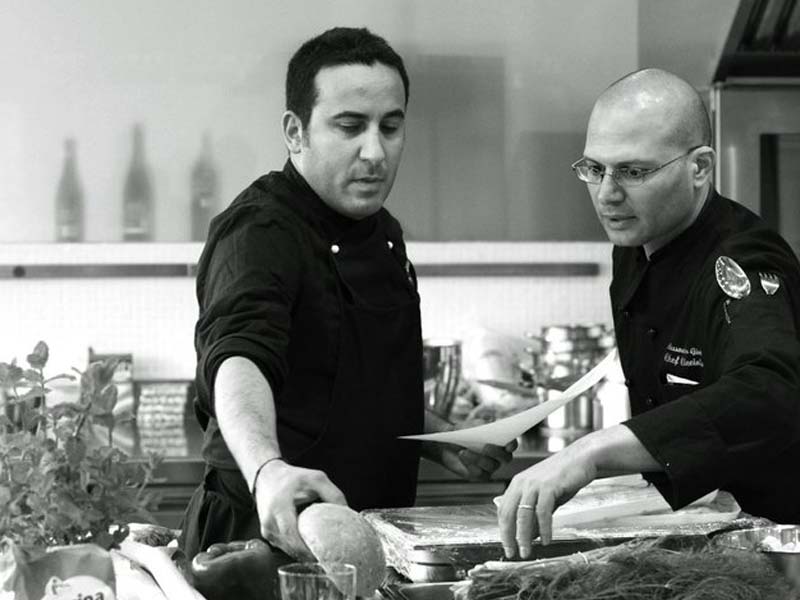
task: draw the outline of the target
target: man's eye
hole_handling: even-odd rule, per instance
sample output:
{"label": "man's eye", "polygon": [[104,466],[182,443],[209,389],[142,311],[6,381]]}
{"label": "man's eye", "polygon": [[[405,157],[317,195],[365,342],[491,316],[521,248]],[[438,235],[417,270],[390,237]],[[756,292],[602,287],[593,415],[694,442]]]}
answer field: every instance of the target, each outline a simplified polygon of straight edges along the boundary
{"label": "man's eye", "polygon": [[361,123],[357,122],[349,121],[342,121],[338,123],[338,127],[344,131],[350,133],[358,132],[361,128]]}
{"label": "man's eye", "polygon": [[642,168],[638,167],[627,167],[623,169],[619,169],[618,171],[623,177],[631,179],[639,179],[645,174],[646,170]]}
{"label": "man's eye", "polygon": [[389,135],[398,132],[402,127],[402,122],[389,121],[391,122],[386,122],[381,124],[381,128],[382,132]]}
{"label": "man's eye", "polygon": [[590,164],[585,166],[588,173],[593,176],[601,176],[604,172],[604,168],[599,165]]}

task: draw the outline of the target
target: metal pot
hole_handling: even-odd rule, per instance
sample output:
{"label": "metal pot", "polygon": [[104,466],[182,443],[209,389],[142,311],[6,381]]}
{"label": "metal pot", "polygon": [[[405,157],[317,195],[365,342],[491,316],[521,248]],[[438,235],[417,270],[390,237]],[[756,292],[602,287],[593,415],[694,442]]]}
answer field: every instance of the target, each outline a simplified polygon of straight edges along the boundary
{"label": "metal pot", "polygon": [[456,397],[456,393],[461,376],[461,341],[449,338],[432,338],[423,340],[423,372],[426,408],[447,420]]}
{"label": "metal pot", "polygon": [[[531,357],[531,368],[535,382],[544,388],[544,401],[551,394],[562,390],[588,372],[608,351],[614,344],[613,334],[602,324],[588,325],[558,325],[543,327],[539,335],[526,334],[533,343],[527,350]],[[541,434],[546,437],[558,437],[571,440],[587,433],[600,426],[600,416],[595,406],[596,398],[594,390],[590,390],[547,417],[540,428]]]}

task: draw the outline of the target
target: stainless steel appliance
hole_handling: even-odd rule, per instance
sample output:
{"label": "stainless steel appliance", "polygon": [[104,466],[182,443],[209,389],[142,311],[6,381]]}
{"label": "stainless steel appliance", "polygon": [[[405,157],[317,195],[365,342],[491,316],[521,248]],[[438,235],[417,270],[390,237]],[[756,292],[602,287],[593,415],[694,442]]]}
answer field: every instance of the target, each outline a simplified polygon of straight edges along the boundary
{"label": "stainless steel appliance", "polygon": [[791,244],[796,253],[800,254],[800,211],[797,206],[800,199],[800,80],[789,82],[773,82],[719,83],[713,89],[713,108],[715,124],[715,148],[718,154],[716,181],[720,193],[737,201],[758,213]]}
{"label": "stainless steel appliance", "polygon": [[800,3],[793,0],[741,0],[718,64],[711,93],[711,105],[714,121],[715,137],[714,144],[718,154],[716,185],[720,192],[757,212],[792,245],[796,253],[800,254],[800,212],[796,206],[800,197]]}

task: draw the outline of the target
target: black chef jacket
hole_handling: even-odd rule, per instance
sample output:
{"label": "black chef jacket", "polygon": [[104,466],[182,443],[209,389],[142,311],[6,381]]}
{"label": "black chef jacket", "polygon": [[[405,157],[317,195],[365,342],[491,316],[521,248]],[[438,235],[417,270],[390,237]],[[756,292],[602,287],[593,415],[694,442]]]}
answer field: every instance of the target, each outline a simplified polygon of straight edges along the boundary
{"label": "black chef jacket", "polygon": [[[414,270],[407,258],[400,224],[384,209],[362,220],[349,219],[327,207],[288,160],[282,172],[272,172],[257,180],[211,223],[209,237],[198,265],[197,290],[200,312],[194,335],[198,360],[195,411],[204,430],[203,458],[212,468],[229,471],[238,468],[214,419],[213,383],[217,368],[229,356],[244,356],[258,366],[274,393],[277,418],[277,435],[283,457],[298,466],[311,466],[298,459],[324,433],[329,419],[328,410],[340,360],[358,360],[355,356],[340,357],[341,329],[344,325],[344,296],[355,294],[363,304],[376,307],[411,303],[418,322],[419,309]],[[331,256],[377,236],[384,250],[361,262],[334,261]],[[418,424],[401,433],[418,433],[423,427],[422,379],[419,373],[419,391],[418,414],[405,418]],[[414,503],[416,465],[408,489],[399,491]],[[419,459],[418,445],[406,442],[403,447]],[[355,433],[342,444],[360,444]],[[345,295],[340,275],[348,282]],[[419,331],[408,331],[408,336],[419,335]]]}
{"label": "black chef jacket", "polygon": [[[745,512],[785,523],[800,523],[800,410],[800,266],[791,248],[754,213],[711,190],[698,219],[685,232],[647,258],[642,247],[614,247],[613,252],[613,279],[609,290],[621,362],[629,392],[632,417],[626,424],[663,468],[664,473],[646,474],[675,510],[718,488],[731,492]],[[743,268],[751,284],[751,294],[738,300],[726,295],[715,277],[715,264],[719,256],[729,256]],[[777,274],[781,285],[775,295],[768,295],[761,284],[761,272]]]}

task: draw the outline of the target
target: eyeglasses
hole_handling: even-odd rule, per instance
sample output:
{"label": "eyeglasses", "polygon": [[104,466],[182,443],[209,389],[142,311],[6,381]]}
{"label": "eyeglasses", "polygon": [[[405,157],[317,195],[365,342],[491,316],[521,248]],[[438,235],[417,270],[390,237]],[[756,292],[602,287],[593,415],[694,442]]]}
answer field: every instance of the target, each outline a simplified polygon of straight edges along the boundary
{"label": "eyeglasses", "polygon": [[596,185],[601,183],[605,175],[610,175],[619,186],[626,187],[634,187],[642,184],[647,177],[686,156],[702,146],[696,146],[691,148],[685,153],[670,160],[657,167],[650,169],[632,166],[609,169],[594,163],[587,163],[585,158],[581,158],[570,166],[580,180],[590,184]]}

